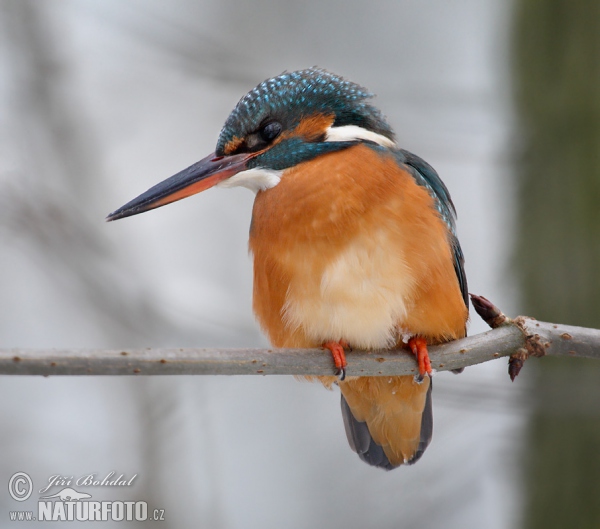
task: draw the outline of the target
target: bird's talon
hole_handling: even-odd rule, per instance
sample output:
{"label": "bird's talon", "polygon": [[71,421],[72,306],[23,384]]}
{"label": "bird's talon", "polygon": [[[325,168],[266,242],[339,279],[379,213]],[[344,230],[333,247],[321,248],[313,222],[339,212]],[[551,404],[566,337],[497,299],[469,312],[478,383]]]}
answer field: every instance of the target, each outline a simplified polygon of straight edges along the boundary
{"label": "bird's talon", "polygon": [[347,363],[344,350],[344,344],[348,344],[344,341],[331,341],[323,343],[323,347],[327,349],[331,352],[332,356],[336,369],[336,374],[340,380],[344,380],[346,375],[346,369]]}
{"label": "bird's talon", "polygon": [[423,377],[425,374],[432,375],[432,368],[428,353],[426,340],[419,336],[415,336],[409,339],[408,344],[409,347],[417,359],[420,377]]}

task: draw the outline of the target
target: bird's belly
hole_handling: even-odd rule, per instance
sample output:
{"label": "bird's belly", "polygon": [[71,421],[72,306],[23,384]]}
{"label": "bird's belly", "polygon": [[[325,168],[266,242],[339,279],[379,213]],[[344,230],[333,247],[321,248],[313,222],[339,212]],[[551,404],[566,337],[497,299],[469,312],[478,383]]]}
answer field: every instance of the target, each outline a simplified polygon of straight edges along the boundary
{"label": "bird's belly", "polygon": [[403,253],[396,244],[392,244],[385,231],[356,238],[339,252],[316,273],[312,260],[319,257],[308,254],[298,263],[289,285],[283,310],[283,320],[289,330],[300,330],[311,342],[320,343],[326,341],[344,339],[356,348],[380,348],[393,346],[397,342],[401,323],[410,308],[415,282]]}

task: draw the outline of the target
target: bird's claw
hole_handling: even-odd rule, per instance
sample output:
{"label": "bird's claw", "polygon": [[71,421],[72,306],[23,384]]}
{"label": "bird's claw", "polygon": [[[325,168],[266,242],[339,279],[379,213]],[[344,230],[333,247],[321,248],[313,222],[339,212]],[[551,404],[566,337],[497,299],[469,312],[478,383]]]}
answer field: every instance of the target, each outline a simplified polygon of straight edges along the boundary
{"label": "bird's claw", "polygon": [[432,368],[428,353],[427,344],[425,338],[418,336],[414,336],[409,339],[408,344],[409,347],[416,358],[418,363],[419,373],[417,381],[421,383],[425,374],[432,375]]}
{"label": "bird's claw", "polygon": [[323,347],[327,349],[331,352],[336,369],[336,375],[339,379],[341,381],[345,380],[347,363],[344,350],[344,347],[349,348],[348,344],[344,339],[339,341],[331,341],[323,343]]}

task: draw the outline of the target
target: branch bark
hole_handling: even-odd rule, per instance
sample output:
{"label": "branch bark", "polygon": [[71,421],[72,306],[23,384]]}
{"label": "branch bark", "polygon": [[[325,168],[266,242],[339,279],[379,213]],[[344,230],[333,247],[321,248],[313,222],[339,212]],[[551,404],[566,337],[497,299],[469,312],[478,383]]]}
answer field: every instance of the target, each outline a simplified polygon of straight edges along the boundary
{"label": "branch bark", "polygon": [[[255,375],[333,375],[335,370],[329,354],[321,349],[172,349],[72,350],[62,349],[46,350],[20,349],[0,349],[0,374],[11,375]],[[433,368],[439,371],[457,369],[516,354],[522,357],[548,355],[600,358],[600,330],[538,321],[524,316],[512,320],[508,319],[498,327],[490,331],[430,348],[430,356]],[[354,351],[347,354],[348,365],[347,376],[386,376],[415,374],[417,369],[413,356],[406,350],[376,350],[372,351]]]}

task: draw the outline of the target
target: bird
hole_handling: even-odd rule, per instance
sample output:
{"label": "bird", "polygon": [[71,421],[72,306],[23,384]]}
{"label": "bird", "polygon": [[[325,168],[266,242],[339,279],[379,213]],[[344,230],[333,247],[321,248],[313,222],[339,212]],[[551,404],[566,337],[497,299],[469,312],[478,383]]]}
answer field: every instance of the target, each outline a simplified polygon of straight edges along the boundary
{"label": "bird", "polygon": [[[327,387],[340,386],[342,417],[350,448],[368,465],[388,470],[419,461],[433,436],[431,365],[427,347],[466,336],[468,297],[463,253],[456,232],[456,212],[449,191],[431,165],[398,145],[394,132],[384,116],[370,101],[375,95],[362,86],[321,68],[315,67],[281,74],[263,81],[239,100],[222,127],[214,153],[153,187],[106,217],[111,221],[148,211],[214,187],[244,186],[255,193],[248,245],[253,261],[253,312],[273,346],[283,348],[322,348],[330,351],[336,374],[317,378]],[[390,349],[404,347],[417,358],[417,376],[346,376],[347,359],[352,350]]]}

